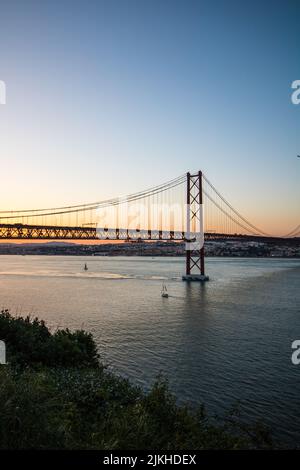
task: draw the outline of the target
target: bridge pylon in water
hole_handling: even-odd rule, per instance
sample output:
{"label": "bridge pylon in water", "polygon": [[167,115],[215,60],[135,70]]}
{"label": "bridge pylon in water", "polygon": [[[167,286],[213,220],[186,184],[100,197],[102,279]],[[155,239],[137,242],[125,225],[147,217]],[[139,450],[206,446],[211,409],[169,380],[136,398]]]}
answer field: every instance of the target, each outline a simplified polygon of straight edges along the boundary
{"label": "bridge pylon in water", "polygon": [[[181,278],[186,281],[196,281],[204,282],[209,280],[209,277],[205,273],[204,240],[203,198],[203,190],[202,173],[200,170],[198,173],[194,174],[187,173],[187,193],[186,206],[187,210],[186,217],[186,233],[185,237],[186,261],[186,274]],[[191,237],[191,231],[193,235]]]}

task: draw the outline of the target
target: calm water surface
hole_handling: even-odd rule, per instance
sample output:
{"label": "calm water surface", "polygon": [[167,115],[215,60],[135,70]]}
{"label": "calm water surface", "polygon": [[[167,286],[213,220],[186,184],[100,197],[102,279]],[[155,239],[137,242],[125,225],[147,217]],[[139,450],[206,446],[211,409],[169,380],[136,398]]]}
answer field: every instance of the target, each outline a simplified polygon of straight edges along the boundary
{"label": "calm water surface", "polygon": [[[272,427],[274,434],[287,443],[300,446],[300,367],[291,364],[291,342],[300,338],[300,260],[252,259],[208,259],[207,272],[212,280],[204,285],[196,283],[187,284],[181,281],[184,265],[184,258],[67,257],[25,256],[0,256],[0,306],[16,313],[37,315],[46,320],[52,328],[63,327],[77,328],[82,327],[94,334],[102,356],[116,371],[147,388],[160,371],[166,374],[178,399],[194,404],[204,402],[209,412],[222,414],[239,399],[245,417],[252,420],[261,418]],[[162,280],[166,282],[170,296],[167,300],[160,296]],[[86,273],[82,270],[86,261],[89,269]]]}

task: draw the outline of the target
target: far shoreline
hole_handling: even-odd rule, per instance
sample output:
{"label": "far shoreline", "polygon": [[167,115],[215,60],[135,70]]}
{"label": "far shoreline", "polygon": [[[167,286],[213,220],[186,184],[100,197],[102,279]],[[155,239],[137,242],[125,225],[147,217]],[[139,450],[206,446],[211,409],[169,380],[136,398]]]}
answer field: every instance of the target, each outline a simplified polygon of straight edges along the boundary
{"label": "far shoreline", "polygon": [[[98,255],[90,254],[88,253],[84,254],[80,253],[76,254],[68,253],[29,253],[25,254],[17,253],[0,253],[0,257],[3,256],[14,256],[23,257],[27,256],[64,257],[77,257],[102,258],[135,258],[135,257],[152,259],[161,258],[185,258],[185,255],[176,255],[162,254],[153,256],[145,254],[120,254]],[[237,255],[232,254],[228,255],[208,255],[204,257],[207,259],[217,259],[221,258],[226,259],[257,259],[272,260],[281,259],[296,260],[300,260],[300,255],[296,256],[269,256]]]}

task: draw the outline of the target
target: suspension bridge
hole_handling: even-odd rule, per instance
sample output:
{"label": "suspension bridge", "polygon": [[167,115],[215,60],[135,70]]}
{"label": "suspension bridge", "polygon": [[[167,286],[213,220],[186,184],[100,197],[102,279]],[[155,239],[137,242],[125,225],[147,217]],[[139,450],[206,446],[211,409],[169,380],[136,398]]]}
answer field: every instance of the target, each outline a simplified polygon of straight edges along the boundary
{"label": "suspension bridge", "polygon": [[267,233],[252,223],[227,201],[202,172],[192,173],[188,173],[165,183],[124,197],[120,197],[84,204],[49,208],[0,211],[0,239],[5,240],[93,240],[156,241],[161,240],[184,241],[186,245],[186,272],[183,279],[206,281],[204,261],[204,245],[206,240],[221,240],[262,241],[267,242],[289,238],[295,239],[300,236],[300,225],[280,238]]}

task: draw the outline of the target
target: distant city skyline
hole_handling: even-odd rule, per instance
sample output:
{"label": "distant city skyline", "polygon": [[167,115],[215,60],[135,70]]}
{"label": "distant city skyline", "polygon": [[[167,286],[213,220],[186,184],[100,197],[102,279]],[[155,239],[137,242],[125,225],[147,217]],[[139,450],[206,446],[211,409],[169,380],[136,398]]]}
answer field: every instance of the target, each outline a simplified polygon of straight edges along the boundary
{"label": "distant city skyline", "polygon": [[202,170],[229,201],[252,222],[269,232],[279,235],[293,229],[300,221],[300,164],[297,155],[300,151],[300,107],[292,103],[292,83],[300,79],[298,43],[300,4],[294,0],[258,2],[173,0],[77,1],[26,1],[14,0],[1,6],[0,27],[0,81],[6,85],[6,104],[0,106],[0,146],[2,158],[1,173],[0,210],[12,210],[84,203],[135,192],[169,180],[190,170]]}

